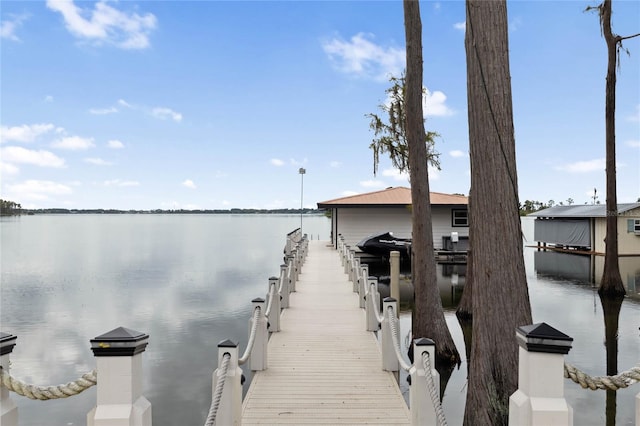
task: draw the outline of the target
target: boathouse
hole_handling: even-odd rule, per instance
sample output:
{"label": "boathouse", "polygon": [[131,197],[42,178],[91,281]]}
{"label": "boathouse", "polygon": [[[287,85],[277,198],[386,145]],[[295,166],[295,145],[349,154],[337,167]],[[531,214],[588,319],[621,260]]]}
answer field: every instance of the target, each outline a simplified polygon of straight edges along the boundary
{"label": "boathouse", "polygon": [[[557,247],[586,250],[601,254],[605,253],[606,219],[606,206],[601,204],[595,205],[582,205],[554,206],[528,215],[535,217],[534,228],[534,240],[539,243],[553,245]],[[625,204],[618,204],[618,247],[619,255],[640,255],[640,203],[629,203]]]}
{"label": "boathouse", "polygon": [[[368,236],[390,231],[395,237],[410,238],[412,231],[411,207],[412,201],[410,188],[404,187],[391,187],[384,190],[350,196],[317,203],[319,209],[328,209],[331,213],[331,236],[334,247],[338,245],[338,235],[342,235],[347,245],[355,246],[357,242]],[[468,218],[468,198],[463,195],[430,192],[430,199],[432,210],[433,241],[435,250],[451,250],[453,246],[451,240],[451,232],[457,232],[458,237],[457,250],[468,250],[469,225]]]}

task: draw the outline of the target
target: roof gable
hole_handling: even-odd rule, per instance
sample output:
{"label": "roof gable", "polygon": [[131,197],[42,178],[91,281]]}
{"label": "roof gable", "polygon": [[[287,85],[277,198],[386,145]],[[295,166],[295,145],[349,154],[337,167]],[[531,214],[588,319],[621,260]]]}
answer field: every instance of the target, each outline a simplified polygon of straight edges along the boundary
{"label": "roof gable", "polygon": [[[383,190],[349,196],[317,203],[319,208],[344,207],[383,206],[404,206],[412,204],[411,189],[406,187],[391,187]],[[468,198],[463,195],[457,195],[434,192],[430,192],[430,201],[432,205],[468,205]]]}
{"label": "roof gable", "polygon": [[[594,205],[578,205],[556,206],[545,209],[529,214],[529,216],[540,217],[606,217],[606,205],[602,204],[598,204]],[[617,205],[619,214],[628,212],[640,208],[640,203],[625,203]]]}

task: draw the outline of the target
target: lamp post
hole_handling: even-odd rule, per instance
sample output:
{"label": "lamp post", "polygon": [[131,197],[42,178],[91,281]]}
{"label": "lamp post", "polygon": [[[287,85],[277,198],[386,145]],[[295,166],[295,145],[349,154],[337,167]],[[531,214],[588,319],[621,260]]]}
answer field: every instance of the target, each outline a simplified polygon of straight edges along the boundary
{"label": "lamp post", "polygon": [[301,176],[301,195],[300,214],[300,231],[301,235],[303,235],[302,230],[302,217],[303,211],[302,213],[303,205],[303,185],[304,175],[306,171],[303,167],[299,168],[299,173]]}

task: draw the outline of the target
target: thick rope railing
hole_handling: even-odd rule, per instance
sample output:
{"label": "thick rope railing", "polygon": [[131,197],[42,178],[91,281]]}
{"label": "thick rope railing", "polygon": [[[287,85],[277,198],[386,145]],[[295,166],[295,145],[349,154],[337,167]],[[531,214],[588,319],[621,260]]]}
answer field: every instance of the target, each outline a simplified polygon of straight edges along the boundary
{"label": "thick rope railing", "polygon": [[79,378],[71,382],[64,384],[49,386],[40,386],[26,383],[14,378],[0,367],[0,372],[3,386],[19,395],[35,400],[47,400],[65,398],[76,395],[97,384],[97,371],[95,370],[84,374]]}
{"label": "thick rope railing", "polygon": [[260,314],[261,308],[258,306],[254,308],[252,320],[252,325],[248,342],[244,354],[238,360],[238,364],[241,365],[245,364],[249,358],[254,345],[255,339],[257,333],[258,319]]}
{"label": "thick rope railing", "polygon": [[224,388],[227,372],[230,362],[231,357],[229,353],[225,353],[222,358],[222,362],[218,376],[219,378],[216,384],[216,386],[212,395],[212,400],[210,408],[205,422],[205,426],[213,426],[216,422],[216,418],[221,399],[223,394]]}
{"label": "thick rope railing", "polygon": [[640,381],[640,364],[628,370],[613,376],[599,376],[593,377],[581,371],[572,365],[565,362],[564,367],[564,377],[568,378],[577,383],[584,389],[588,388],[592,390],[617,390],[626,388]]}
{"label": "thick rope railing", "polygon": [[393,306],[388,306],[386,314],[389,320],[389,324],[394,348],[400,366],[403,370],[408,371],[411,369],[411,365],[407,364],[402,355],[400,347],[400,341],[397,324],[398,319],[397,318]]}
{"label": "thick rope railing", "polygon": [[447,423],[437,390],[431,373],[432,369],[430,361],[430,357],[428,351],[422,352],[422,357],[423,367],[425,371],[425,376],[427,380],[427,385],[430,396],[434,409],[435,409],[436,419],[439,426],[447,426]]}
{"label": "thick rope railing", "polygon": [[268,299],[266,303],[267,305],[265,311],[265,316],[269,317],[269,316],[271,312],[272,304],[275,294],[276,284],[274,283],[270,283],[269,288],[269,290]]}

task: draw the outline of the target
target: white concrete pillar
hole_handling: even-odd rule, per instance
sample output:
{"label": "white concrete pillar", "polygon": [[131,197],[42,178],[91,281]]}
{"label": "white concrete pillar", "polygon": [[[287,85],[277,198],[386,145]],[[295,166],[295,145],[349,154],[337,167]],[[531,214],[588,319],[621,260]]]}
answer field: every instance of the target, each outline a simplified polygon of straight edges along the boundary
{"label": "white concrete pillar", "polygon": [[[260,298],[252,299],[253,309],[260,308],[260,312],[257,318],[257,326],[254,344],[250,354],[249,361],[250,369],[253,371],[259,371],[267,369],[267,357],[268,333],[267,320],[265,314],[266,304],[264,299]],[[249,330],[250,332],[253,325],[253,320],[249,320]]]}
{"label": "white concrete pillar", "polygon": [[[433,426],[437,425],[436,411],[430,396],[428,385],[429,375],[432,379],[439,398],[440,388],[440,379],[439,374],[435,368],[435,344],[432,339],[422,338],[414,339],[413,356],[414,362],[410,374],[411,379],[410,386],[410,408],[413,426]],[[431,371],[425,371],[422,355],[424,352],[428,352],[431,366]]]}
{"label": "white concrete pillar", "polygon": [[381,348],[382,354],[382,369],[385,371],[399,371],[399,362],[395,350],[390,325],[390,319],[387,313],[389,307],[392,306],[397,310],[397,300],[390,297],[388,297],[383,300],[383,314],[384,318],[382,324]]}
{"label": "white concrete pillar", "polygon": [[509,426],[533,426],[537,425],[556,426],[573,426],[573,413],[571,408],[564,397],[564,357],[571,348],[572,338],[545,323],[517,327],[516,336],[519,347],[518,390],[509,398]]}
{"label": "white concrete pillar", "polygon": [[281,308],[285,309],[289,307],[289,297],[290,289],[289,280],[288,265],[282,264],[280,267],[280,296],[282,297],[281,302]]}
{"label": "white concrete pillar", "polygon": [[270,313],[268,319],[268,330],[272,332],[279,332],[280,330],[281,299],[281,296],[278,290],[279,282],[279,278],[275,277],[269,277],[269,292],[273,291],[273,297],[271,302]]}
{"label": "white concrete pillar", "polygon": [[[400,304],[400,291],[399,284],[400,262],[400,251],[390,251],[390,296],[398,301],[398,304]],[[399,319],[399,309],[395,311]]]}
{"label": "white concrete pillar", "polygon": [[376,331],[380,329],[380,324],[377,319],[376,312],[379,311],[379,304],[377,295],[378,279],[375,277],[369,277],[367,287],[368,291],[366,295],[366,302],[365,306],[366,314],[366,326],[367,331]]}
{"label": "white concrete pillar", "polygon": [[[218,366],[222,365],[224,355],[228,353],[230,356],[230,361],[227,369],[224,386],[218,409],[216,416],[216,425],[222,425],[237,426],[241,425],[242,407],[242,371],[238,364],[238,344],[229,340],[225,340],[218,344]],[[214,371],[212,380],[213,382],[212,392],[215,392],[217,384],[225,373],[218,368]]]}
{"label": "white concrete pillar", "polygon": [[[10,392],[5,386],[0,386],[0,425],[7,426],[18,426],[18,410],[16,405],[10,396]],[[5,373],[10,373],[10,355],[16,343],[17,337],[11,334],[0,332],[0,365]]]}
{"label": "white concrete pillar", "polygon": [[97,368],[97,405],[87,415],[87,426],[152,426],[152,415],[151,404],[142,394],[143,376],[142,355],[148,343],[149,335],[123,327],[119,327],[95,338],[90,340],[91,348],[96,358]]}

